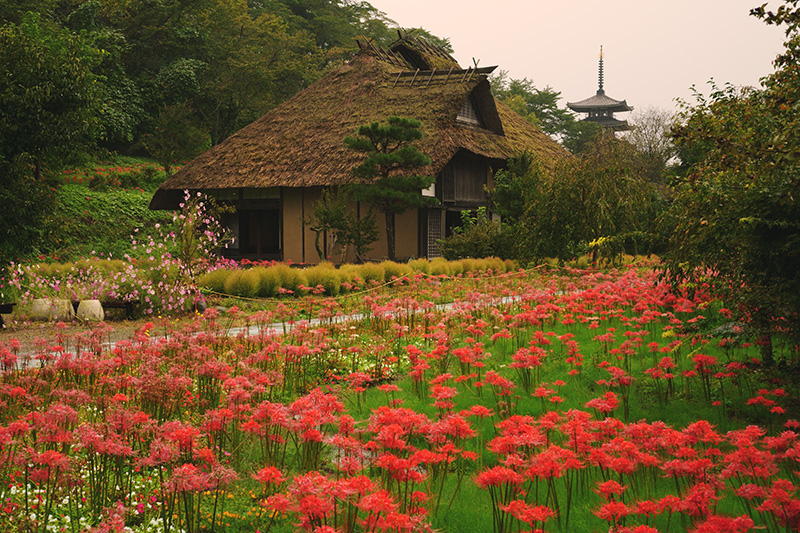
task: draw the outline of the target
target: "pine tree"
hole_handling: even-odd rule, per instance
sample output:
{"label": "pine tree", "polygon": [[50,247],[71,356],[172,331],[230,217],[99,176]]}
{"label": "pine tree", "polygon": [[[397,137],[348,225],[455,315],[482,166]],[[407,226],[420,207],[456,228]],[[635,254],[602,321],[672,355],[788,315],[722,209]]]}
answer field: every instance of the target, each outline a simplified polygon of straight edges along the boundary
{"label": "pine tree", "polygon": [[422,196],[421,191],[429,187],[434,182],[435,177],[412,175],[414,170],[430,165],[431,159],[420,152],[410,143],[423,137],[419,121],[409,118],[389,117],[385,124],[376,122],[360,126],[357,131],[357,136],[347,136],[343,142],[351,149],[367,154],[366,159],[353,169],[353,175],[360,181],[349,186],[349,192],[356,201],[367,203],[371,207],[384,214],[386,223],[387,251],[389,260],[395,260],[395,215],[400,214],[411,208],[419,208],[435,205],[437,201],[433,198]]}

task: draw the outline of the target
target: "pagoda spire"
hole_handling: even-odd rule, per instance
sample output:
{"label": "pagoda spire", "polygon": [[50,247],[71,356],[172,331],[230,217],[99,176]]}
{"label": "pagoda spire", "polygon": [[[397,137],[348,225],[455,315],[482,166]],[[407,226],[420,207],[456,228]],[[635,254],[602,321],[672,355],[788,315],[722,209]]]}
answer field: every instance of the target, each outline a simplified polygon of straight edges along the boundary
{"label": "pagoda spire", "polygon": [[604,76],[603,53],[603,47],[601,44],[600,48],[599,63],[598,89],[597,94],[601,95],[605,93],[604,88]]}
{"label": "pagoda spire", "polygon": [[578,113],[587,113],[588,115],[584,120],[597,123],[602,126],[610,128],[615,131],[624,131],[630,129],[626,121],[615,119],[614,112],[627,112],[633,109],[625,100],[616,100],[606,95],[604,88],[604,66],[603,47],[601,44],[600,49],[598,76],[598,88],[596,94],[588,98],[577,102],[567,103],[567,106],[572,110]]}

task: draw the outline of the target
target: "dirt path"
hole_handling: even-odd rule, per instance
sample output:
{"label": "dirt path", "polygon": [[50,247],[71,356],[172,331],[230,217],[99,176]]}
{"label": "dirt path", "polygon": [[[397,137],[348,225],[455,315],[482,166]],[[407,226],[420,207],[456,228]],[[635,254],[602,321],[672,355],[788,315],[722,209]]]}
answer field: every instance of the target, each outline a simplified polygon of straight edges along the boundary
{"label": "dirt path", "polygon": [[[44,340],[48,346],[53,345],[57,340],[57,336],[62,335],[68,339],[72,339],[79,334],[91,331],[97,327],[97,323],[85,323],[75,320],[61,325],[51,322],[39,322],[10,320],[8,314],[5,318],[6,328],[0,331],[0,349],[4,345],[8,347],[15,341],[19,343],[18,353],[35,353]],[[136,330],[141,328],[149,319],[129,320],[111,320],[104,323],[110,328],[109,334],[109,341],[114,342],[129,338]]]}

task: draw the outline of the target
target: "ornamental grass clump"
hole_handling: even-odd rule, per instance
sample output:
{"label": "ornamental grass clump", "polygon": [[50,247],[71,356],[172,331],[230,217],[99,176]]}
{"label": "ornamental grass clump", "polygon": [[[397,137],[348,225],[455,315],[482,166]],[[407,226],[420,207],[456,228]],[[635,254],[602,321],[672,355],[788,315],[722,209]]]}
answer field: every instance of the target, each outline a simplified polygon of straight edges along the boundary
{"label": "ornamental grass clump", "polygon": [[233,271],[227,278],[224,285],[226,294],[249,298],[253,298],[259,294],[261,280],[258,272],[253,269]]}
{"label": "ornamental grass clump", "polygon": [[360,276],[359,276],[367,285],[380,284],[384,282],[385,278],[385,272],[384,267],[380,264],[368,263],[360,266],[359,272]]}
{"label": "ornamental grass clump", "polygon": [[448,276],[452,275],[453,271],[452,267],[450,262],[445,259],[441,258],[437,258],[430,261],[429,269],[428,273],[433,276]]}
{"label": "ornamental grass clump", "polygon": [[396,278],[400,279],[411,273],[411,269],[407,264],[399,263],[387,260],[379,264],[384,269],[384,281],[389,282]]}
{"label": "ornamental grass clump", "polygon": [[215,292],[225,294],[225,283],[228,278],[234,271],[227,269],[218,269],[205,273],[198,278],[198,286],[202,287]]}
{"label": "ornamental grass clump", "polygon": [[251,269],[259,275],[259,285],[258,296],[265,298],[269,298],[274,297],[278,294],[278,290],[281,286],[281,277],[279,272],[274,265],[269,267],[258,267]]}
{"label": "ornamental grass clump", "polygon": [[301,286],[307,286],[307,281],[304,274],[298,269],[293,268],[286,264],[278,264],[269,268],[274,268],[280,280],[280,286],[278,289],[278,294],[297,294]]}
{"label": "ornamental grass clump", "polygon": [[430,274],[430,261],[424,258],[415,259],[408,262],[408,266],[414,271],[421,272],[426,274]]}
{"label": "ornamental grass clump", "polygon": [[335,296],[340,293],[341,284],[341,280],[337,270],[333,264],[328,262],[324,262],[310,268],[304,269],[303,273],[310,287],[322,287],[326,295]]}

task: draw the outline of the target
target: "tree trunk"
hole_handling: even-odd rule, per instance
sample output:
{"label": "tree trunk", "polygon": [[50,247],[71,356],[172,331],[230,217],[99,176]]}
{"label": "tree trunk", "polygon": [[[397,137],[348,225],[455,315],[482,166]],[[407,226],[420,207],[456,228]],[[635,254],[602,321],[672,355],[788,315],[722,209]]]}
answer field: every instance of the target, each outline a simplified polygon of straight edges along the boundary
{"label": "tree trunk", "polygon": [[388,259],[394,262],[396,258],[395,253],[395,222],[394,213],[386,212],[385,215],[386,230]]}

